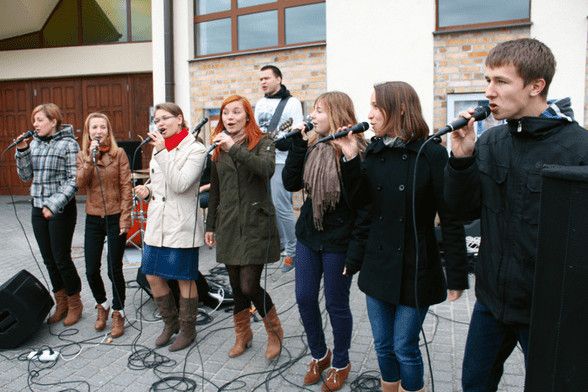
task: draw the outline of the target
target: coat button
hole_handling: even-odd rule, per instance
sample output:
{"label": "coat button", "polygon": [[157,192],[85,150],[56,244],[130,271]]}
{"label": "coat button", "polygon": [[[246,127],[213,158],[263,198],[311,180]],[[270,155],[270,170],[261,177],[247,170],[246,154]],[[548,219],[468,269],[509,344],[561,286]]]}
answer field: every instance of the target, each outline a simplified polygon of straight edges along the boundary
{"label": "coat button", "polygon": [[407,154],[403,154],[402,158],[403,160],[407,160],[408,157]]}
{"label": "coat button", "polygon": [[378,184],[377,186],[377,190],[380,191],[383,189],[382,185]]}
{"label": "coat button", "polygon": [[221,174],[224,174],[224,171],[221,171]]}
{"label": "coat button", "polygon": [[378,250],[382,250],[383,246],[382,248],[382,245],[378,245]]}
{"label": "coat button", "polygon": [[238,206],[238,202],[236,202],[235,205]]}
{"label": "coat button", "polygon": [[340,224],[344,223],[344,222],[343,218],[339,217],[337,220],[339,224],[340,222]]}
{"label": "coat button", "polygon": [[227,189],[225,186],[223,190],[226,191]]}
{"label": "coat button", "polygon": [[165,202],[165,197],[162,197],[162,201]]}
{"label": "coat button", "polygon": [[227,207],[227,204],[225,202],[224,207]]}
{"label": "coat button", "polygon": [[402,252],[402,247],[400,246],[397,248],[398,252]]}
{"label": "coat button", "polygon": [[403,222],[403,218],[401,215],[399,218],[400,223],[401,222]]}
{"label": "coat button", "polygon": [[152,196],[152,200],[155,200],[155,198],[156,197]]}
{"label": "coat button", "polygon": [[323,251],[324,248],[322,244],[319,248],[319,251]]}
{"label": "coat button", "polygon": [[400,185],[399,188],[400,191],[404,191],[404,185]]}
{"label": "coat button", "polygon": [[385,162],[386,158],[384,157],[382,157],[381,160],[381,162]]}
{"label": "coat button", "polygon": [[384,220],[384,216],[382,215],[380,215],[379,219],[382,220]]}

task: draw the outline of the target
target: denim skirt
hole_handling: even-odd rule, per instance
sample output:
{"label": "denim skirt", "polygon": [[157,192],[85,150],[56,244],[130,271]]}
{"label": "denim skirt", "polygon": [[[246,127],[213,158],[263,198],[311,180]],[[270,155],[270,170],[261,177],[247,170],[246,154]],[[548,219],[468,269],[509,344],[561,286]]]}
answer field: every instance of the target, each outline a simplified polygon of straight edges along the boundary
{"label": "denim skirt", "polygon": [[144,275],[155,275],[166,279],[181,280],[196,280],[198,277],[198,272],[199,248],[177,248],[157,247],[144,244],[141,270]]}

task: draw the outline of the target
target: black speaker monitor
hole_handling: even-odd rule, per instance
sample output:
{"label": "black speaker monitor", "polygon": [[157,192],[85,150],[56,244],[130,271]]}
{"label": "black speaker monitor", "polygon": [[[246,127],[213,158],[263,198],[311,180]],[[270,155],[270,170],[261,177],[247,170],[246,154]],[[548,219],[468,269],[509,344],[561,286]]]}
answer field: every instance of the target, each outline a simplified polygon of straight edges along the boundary
{"label": "black speaker monitor", "polygon": [[0,349],[12,349],[17,347],[25,340],[38,330],[46,318],[54,304],[49,291],[31,274],[27,270],[22,270],[14,276],[0,287]]}

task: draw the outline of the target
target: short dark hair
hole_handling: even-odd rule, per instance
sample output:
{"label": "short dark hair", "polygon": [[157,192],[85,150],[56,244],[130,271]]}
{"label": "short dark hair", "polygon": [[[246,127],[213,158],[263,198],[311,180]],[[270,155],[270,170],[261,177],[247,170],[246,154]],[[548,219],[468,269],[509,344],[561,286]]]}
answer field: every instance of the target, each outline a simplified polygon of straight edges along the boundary
{"label": "short dark hair", "polygon": [[266,65],[261,68],[260,71],[268,70],[268,69],[272,70],[273,73],[276,78],[279,77],[280,79],[284,79],[283,78],[282,74],[279,68],[273,65]]}
{"label": "short dark hair", "polygon": [[35,115],[39,112],[43,112],[46,117],[51,121],[56,120],[56,130],[60,130],[63,121],[63,117],[61,111],[57,105],[52,103],[42,104],[36,107],[32,112],[31,118],[31,122],[34,123],[35,121]]}
{"label": "short dark hair", "polygon": [[155,107],[155,111],[160,110],[164,110],[177,117],[181,115],[183,120],[182,124],[182,128],[184,128],[188,129],[187,122],[182,110],[177,104],[169,102],[164,102],[166,103],[161,103],[156,105]]}
{"label": "short dark hair", "polygon": [[550,84],[555,73],[556,63],[554,56],[550,49],[543,43],[535,39],[525,38],[503,42],[491,49],[486,59],[486,66],[490,68],[494,68],[511,65],[514,66],[518,74],[524,81],[525,87],[534,80],[540,79],[544,79],[546,84],[540,95],[546,98]]}
{"label": "short dark hair", "polygon": [[396,81],[377,84],[374,86],[375,94],[375,99],[377,106],[382,112],[385,118],[385,133],[402,137],[403,130],[405,133],[406,140],[417,140],[422,138],[426,138],[429,132],[429,128],[423,117],[421,105],[418,95],[412,86],[405,82]]}

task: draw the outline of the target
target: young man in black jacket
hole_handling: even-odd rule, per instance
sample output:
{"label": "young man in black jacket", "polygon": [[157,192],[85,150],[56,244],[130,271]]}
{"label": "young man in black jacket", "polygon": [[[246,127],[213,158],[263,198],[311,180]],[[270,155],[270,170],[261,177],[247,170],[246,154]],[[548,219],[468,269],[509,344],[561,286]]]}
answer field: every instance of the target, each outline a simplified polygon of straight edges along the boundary
{"label": "young man in black jacket", "polygon": [[[464,355],[462,385],[464,392],[477,391],[495,391],[502,376],[504,363],[519,342],[526,358],[527,354],[536,252],[541,179],[540,174],[543,167],[587,165],[588,161],[588,132],[574,121],[568,98],[553,102],[547,102],[547,92],[555,71],[555,60],[550,48],[535,39],[519,39],[502,43],[491,50],[486,60],[488,87],[486,93],[494,118],[508,123],[487,130],[476,142],[472,118],[467,127],[451,132],[452,155],[445,169],[445,200],[462,220],[481,219],[481,245],[476,268],[476,302],[472,316]],[[473,109],[460,113],[460,117],[470,118]]]}

